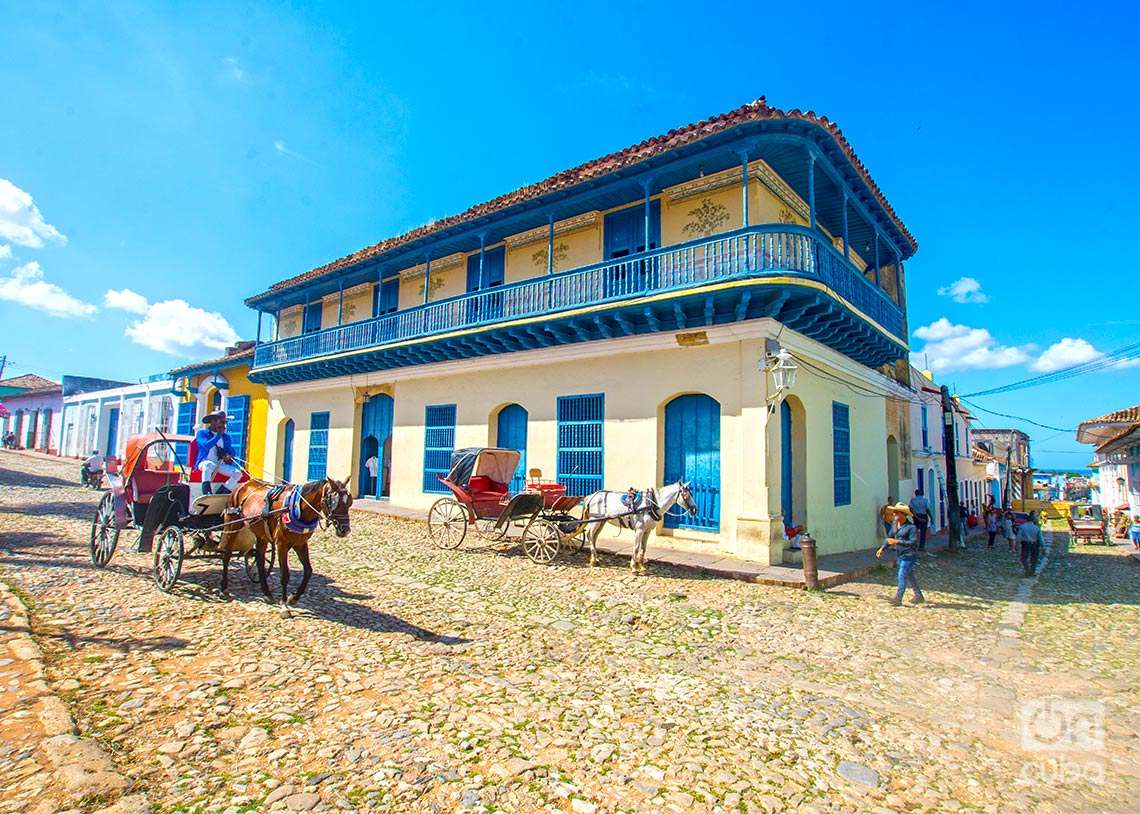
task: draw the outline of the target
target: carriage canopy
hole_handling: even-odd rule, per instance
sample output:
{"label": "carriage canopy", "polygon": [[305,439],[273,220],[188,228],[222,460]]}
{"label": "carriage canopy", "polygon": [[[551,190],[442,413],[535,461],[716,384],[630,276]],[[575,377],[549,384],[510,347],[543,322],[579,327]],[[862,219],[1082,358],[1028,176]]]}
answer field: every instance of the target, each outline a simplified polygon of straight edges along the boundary
{"label": "carriage canopy", "polygon": [[176,442],[188,442],[193,440],[190,436],[166,435],[154,432],[129,437],[125,446],[124,463],[121,474],[124,481],[129,480],[137,469],[156,471],[174,471],[177,466],[173,445]]}
{"label": "carriage canopy", "polygon": [[465,448],[454,451],[452,455],[450,469],[446,479],[457,486],[464,489],[469,487],[471,478],[475,476],[483,476],[492,481],[502,484],[508,484],[514,476],[520,457],[519,451],[513,449],[493,448]]}

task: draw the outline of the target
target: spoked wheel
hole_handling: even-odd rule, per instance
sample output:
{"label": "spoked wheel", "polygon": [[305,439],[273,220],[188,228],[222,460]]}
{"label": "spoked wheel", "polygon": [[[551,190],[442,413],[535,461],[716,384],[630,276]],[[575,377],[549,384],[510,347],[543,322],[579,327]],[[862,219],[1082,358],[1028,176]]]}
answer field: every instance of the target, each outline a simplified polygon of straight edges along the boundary
{"label": "spoked wheel", "polygon": [[162,531],[154,552],[154,578],[159,589],[164,592],[169,592],[179,578],[184,554],[184,540],[182,531],[177,527],[171,526]]}
{"label": "spoked wheel", "polygon": [[560,546],[560,534],[556,525],[548,521],[540,519],[534,519],[524,530],[522,538],[524,550],[528,557],[533,561],[540,564],[549,564],[557,557]]}
{"label": "spoked wheel", "polygon": [[442,498],[432,505],[428,515],[428,525],[429,537],[436,546],[445,549],[457,549],[462,543],[466,534],[468,522],[466,509],[457,501],[451,498]]}
{"label": "spoked wheel", "polygon": [[98,568],[103,568],[108,564],[114,554],[121,531],[116,525],[112,494],[108,492],[104,495],[97,508],[93,519],[89,545],[91,562]]}
{"label": "spoked wheel", "polygon": [[[260,583],[260,578],[257,569],[255,553],[252,549],[244,555],[244,567],[247,578],[251,583]],[[268,546],[266,551],[265,564],[265,570],[267,577],[272,571],[275,563],[276,551],[274,546]]]}

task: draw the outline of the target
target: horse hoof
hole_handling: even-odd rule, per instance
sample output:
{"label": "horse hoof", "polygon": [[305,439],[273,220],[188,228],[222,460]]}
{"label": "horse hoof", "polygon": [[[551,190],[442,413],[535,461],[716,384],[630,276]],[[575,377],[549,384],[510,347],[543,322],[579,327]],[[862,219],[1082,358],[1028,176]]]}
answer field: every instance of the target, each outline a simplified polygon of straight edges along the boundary
{"label": "horse hoof", "polygon": [[280,614],[281,618],[288,619],[292,617],[292,614],[288,607],[281,607]]}
{"label": "horse hoof", "polygon": [[289,605],[296,605],[298,602],[300,597],[298,595],[294,595],[289,597],[288,602]]}

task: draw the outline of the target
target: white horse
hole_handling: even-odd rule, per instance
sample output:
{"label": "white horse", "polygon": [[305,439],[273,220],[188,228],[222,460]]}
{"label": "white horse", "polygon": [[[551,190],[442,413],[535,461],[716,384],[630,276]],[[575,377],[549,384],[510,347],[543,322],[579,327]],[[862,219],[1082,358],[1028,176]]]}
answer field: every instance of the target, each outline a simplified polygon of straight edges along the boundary
{"label": "white horse", "polygon": [[582,520],[592,520],[586,533],[590,548],[590,565],[595,566],[597,559],[596,544],[604,523],[599,521],[604,518],[619,527],[632,529],[634,533],[634,547],[630,562],[631,572],[645,573],[645,556],[648,537],[658,521],[677,503],[691,516],[695,516],[698,510],[687,482],[678,481],[656,489],[650,488],[645,490],[636,506],[632,506],[626,501],[630,493],[611,491],[597,491],[585,499]]}

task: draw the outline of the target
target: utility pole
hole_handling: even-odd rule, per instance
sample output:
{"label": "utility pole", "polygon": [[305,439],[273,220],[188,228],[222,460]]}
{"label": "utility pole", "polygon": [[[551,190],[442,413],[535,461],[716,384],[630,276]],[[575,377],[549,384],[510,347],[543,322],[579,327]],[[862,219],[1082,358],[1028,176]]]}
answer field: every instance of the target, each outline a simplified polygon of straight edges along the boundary
{"label": "utility pole", "polygon": [[947,475],[946,482],[947,497],[949,504],[948,510],[949,529],[948,550],[952,552],[957,550],[961,537],[961,523],[955,453],[953,440],[954,434],[953,406],[948,387],[943,384],[940,389],[943,415],[944,451]]}
{"label": "utility pole", "polygon": [[1010,509],[1010,492],[1012,473],[1011,463],[1012,461],[1012,445],[1007,444],[1007,456],[1006,475],[1003,493],[1003,509]]}
{"label": "utility pole", "polygon": [[7,359],[6,355],[2,355],[4,356],[0,356],[0,379],[3,379],[3,375],[6,364]]}

